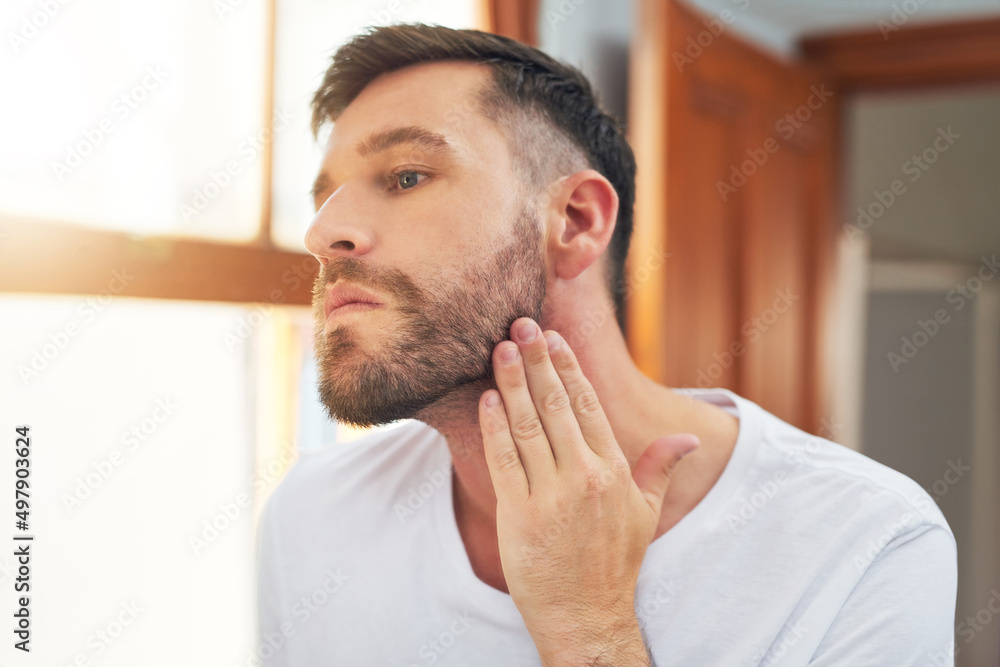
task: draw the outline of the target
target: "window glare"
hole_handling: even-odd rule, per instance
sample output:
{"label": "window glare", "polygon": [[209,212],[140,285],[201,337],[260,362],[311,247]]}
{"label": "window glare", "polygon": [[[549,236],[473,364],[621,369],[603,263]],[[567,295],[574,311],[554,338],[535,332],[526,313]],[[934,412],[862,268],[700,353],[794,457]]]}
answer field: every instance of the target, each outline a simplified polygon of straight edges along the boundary
{"label": "window glare", "polygon": [[[0,319],[8,323],[0,350],[0,398],[5,406],[5,429],[28,424],[31,438],[31,531],[37,545],[32,581],[33,657],[38,665],[97,664],[107,666],[241,665],[247,648],[253,646],[253,566],[255,439],[250,387],[256,386],[251,341],[229,342],[252,311],[242,306],[122,298],[7,296],[0,297]],[[14,559],[10,553],[0,559],[6,589]],[[99,637],[117,631],[109,647]],[[13,451],[6,471],[13,480]]]}
{"label": "window glare", "polygon": [[265,2],[235,3],[227,12],[219,9],[228,4],[183,0],[173,2],[133,3],[122,0],[94,0],[84,3],[49,3],[49,16],[38,2],[5,3],[0,20],[13,28],[0,70],[0,89],[14,92],[0,110],[0,215],[78,223],[86,226],[146,234],[173,234],[235,240],[251,239],[260,227],[263,169],[258,137],[264,124],[265,58]]}
{"label": "window glare", "polygon": [[278,4],[280,15],[277,26],[275,76],[275,113],[288,123],[281,132],[275,132],[273,177],[272,234],[277,245],[292,250],[305,251],[304,236],[314,214],[313,203],[309,191],[318,171],[324,142],[313,140],[309,127],[311,97],[318,87],[333,51],[367,27],[400,22],[423,22],[455,28],[482,28],[478,0],[416,0],[388,3],[384,0],[341,0],[321,2],[317,0],[292,0]]}

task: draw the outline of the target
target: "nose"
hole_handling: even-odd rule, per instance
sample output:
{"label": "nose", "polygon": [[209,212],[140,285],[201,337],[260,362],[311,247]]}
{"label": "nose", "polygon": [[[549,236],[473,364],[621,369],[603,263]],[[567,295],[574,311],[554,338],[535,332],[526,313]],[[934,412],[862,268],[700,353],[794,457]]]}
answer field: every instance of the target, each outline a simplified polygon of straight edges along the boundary
{"label": "nose", "polygon": [[365,222],[371,214],[366,215],[363,206],[353,198],[350,190],[345,183],[328,198],[317,212],[305,236],[306,249],[324,266],[335,257],[358,257],[371,251],[374,239],[371,228]]}

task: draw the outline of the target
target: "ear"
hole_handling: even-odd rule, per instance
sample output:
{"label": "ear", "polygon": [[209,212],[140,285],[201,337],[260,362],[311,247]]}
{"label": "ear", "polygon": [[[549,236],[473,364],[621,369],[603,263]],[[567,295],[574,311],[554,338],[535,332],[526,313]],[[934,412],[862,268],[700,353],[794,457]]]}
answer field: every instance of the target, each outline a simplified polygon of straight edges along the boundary
{"label": "ear", "polygon": [[559,180],[550,187],[551,196],[547,210],[549,255],[557,277],[568,280],[576,277],[601,257],[611,238],[615,227],[619,200],[614,188],[606,178],[594,169],[586,169]]}

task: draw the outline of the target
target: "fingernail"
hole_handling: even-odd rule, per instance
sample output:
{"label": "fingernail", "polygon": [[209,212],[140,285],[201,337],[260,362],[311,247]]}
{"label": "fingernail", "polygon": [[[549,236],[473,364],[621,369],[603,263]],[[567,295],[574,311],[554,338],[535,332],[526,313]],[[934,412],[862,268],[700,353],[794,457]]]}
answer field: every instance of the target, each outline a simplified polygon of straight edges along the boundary
{"label": "fingernail", "polygon": [[518,349],[515,347],[507,347],[502,351],[500,355],[501,359],[504,363],[512,363],[517,359],[518,355]]}
{"label": "fingernail", "polygon": [[688,454],[692,453],[700,447],[700,440],[697,436],[693,436],[694,444],[687,449],[681,456],[682,458]]}
{"label": "fingernail", "polygon": [[486,396],[485,403],[487,407],[496,407],[499,403],[499,395],[495,393],[491,393]]}
{"label": "fingernail", "polygon": [[551,351],[557,350],[561,347],[562,341],[561,337],[555,332],[551,332],[546,335],[546,340],[548,345],[548,349]]}
{"label": "fingernail", "polygon": [[536,337],[538,329],[537,325],[532,321],[522,324],[519,330],[519,337],[522,342],[532,342]]}

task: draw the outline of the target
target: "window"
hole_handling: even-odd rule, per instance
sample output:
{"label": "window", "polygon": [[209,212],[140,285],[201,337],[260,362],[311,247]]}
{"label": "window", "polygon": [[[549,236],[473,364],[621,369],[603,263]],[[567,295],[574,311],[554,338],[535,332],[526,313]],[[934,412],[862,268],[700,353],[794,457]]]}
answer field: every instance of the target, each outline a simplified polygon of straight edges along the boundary
{"label": "window", "polygon": [[[309,100],[335,47],[368,24],[416,20],[462,27],[480,27],[479,0],[363,2],[299,0],[128,3],[98,0],[89,3],[17,2],[1,10],[11,30],[0,85],[12,94],[0,115],[0,319],[2,323],[0,397],[8,408],[4,429],[27,424],[32,432],[32,533],[36,535],[33,652],[41,663],[123,665],[256,664],[253,567],[255,517],[298,452],[359,436],[328,421],[315,393],[310,294],[317,261],[303,252],[302,238],[313,214],[308,194],[321,155],[309,132]],[[0,581],[10,581],[14,561],[0,555]]]}
{"label": "window", "polygon": [[[247,242],[256,235],[260,224],[266,152],[258,138],[265,119],[266,61],[265,3],[247,2],[221,17],[211,3],[191,0],[139,4],[97,0],[85,3],[23,3],[20,26],[24,41],[13,44],[13,64],[3,69],[3,90],[19,91],[15,103],[4,105],[5,122],[0,124],[0,211],[11,216],[76,223],[95,228],[147,234],[171,234]],[[19,25],[16,17],[4,23]]]}

